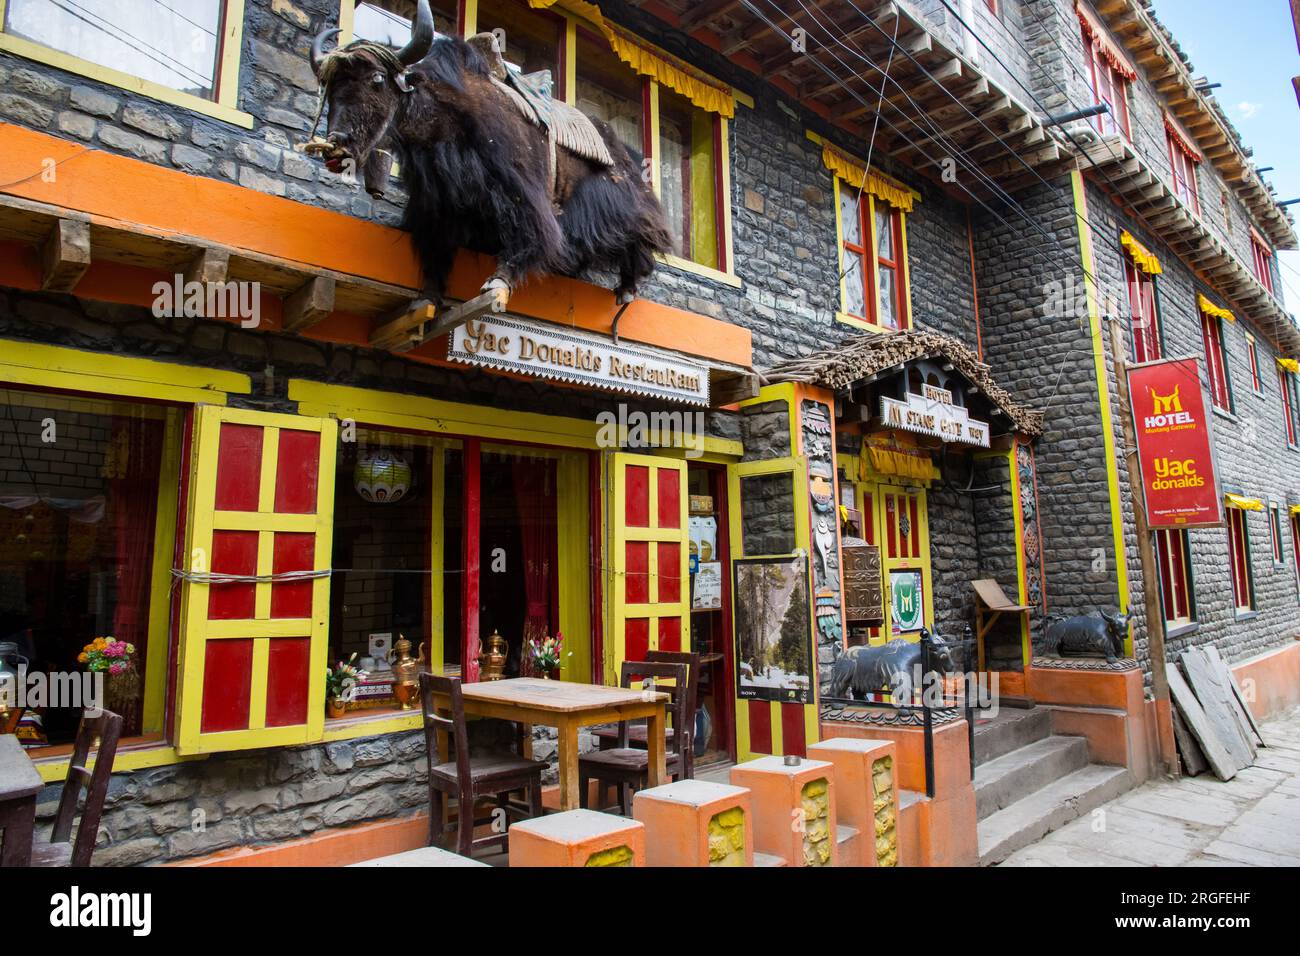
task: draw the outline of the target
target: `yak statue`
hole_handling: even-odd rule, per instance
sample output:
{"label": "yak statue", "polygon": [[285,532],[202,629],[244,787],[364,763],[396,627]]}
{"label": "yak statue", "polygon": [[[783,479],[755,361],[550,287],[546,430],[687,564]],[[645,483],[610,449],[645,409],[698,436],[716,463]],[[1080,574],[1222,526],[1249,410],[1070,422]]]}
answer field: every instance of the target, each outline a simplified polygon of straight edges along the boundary
{"label": "yak statue", "polygon": [[[830,698],[865,700],[868,694],[881,692],[887,687],[896,703],[906,705],[912,702],[918,666],[922,665],[923,642],[912,642],[900,638],[875,646],[852,646],[837,658],[832,666]],[[946,675],[956,670],[951,647],[938,635],[923,631],[922,638],[928,636],[931,653],[930,668]]]}
{"label": "yak statue", "polygon": [[1126,614],[1109,614],[1104,611],[1098,611],[1099,616],[1083,615],[1065,618],[1054,618],[1049,623],[1042,643],[1037,650],[1040,655],[1051,657],[1102,657],[1112,663],[1123,656],[1129,618]]}
{"label": "yak statue", "polygon": [[671,241],[663,208],[642,175],[641,159],[626,148],[607,124],[551,99],[505,65],[489,33],[468,41],[435,33],[428,0],[419,0],[410,42],[399,50],[360,40],[327,53],[324,46],[340,31],[327,29],[313,41],[311,61],[329,111],[325,143],[316,143],[331,171],[360,170],[370,194],[381,196],[393,161],[380,145],[393,149],[408,196],[401,227],[410,234],[422,266],[426,296],[441,302],[457,249],[466,247],[497,256],[497,267],[482,289],[512,291],[533,274],[545,272],[577,276],[594,269],[618,272],[617,301],[632,302],[639,283],[653,272],[656,253],[668,252]]}

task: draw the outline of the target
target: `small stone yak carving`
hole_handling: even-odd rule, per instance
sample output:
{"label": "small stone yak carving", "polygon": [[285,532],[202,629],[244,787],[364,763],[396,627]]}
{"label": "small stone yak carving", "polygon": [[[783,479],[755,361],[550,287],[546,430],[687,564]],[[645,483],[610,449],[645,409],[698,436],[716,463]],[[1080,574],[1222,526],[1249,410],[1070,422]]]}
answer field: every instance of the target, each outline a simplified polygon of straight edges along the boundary
{"label": "small stone yak carving", "polygon": [[[899,638],[878,646],[853,646],[836,659],[832,667],[830,698],[865,700],[869,694],[880,692],[888,687],[896,703],[910,705],[916,685],[917,668],[922,662],[923,644]],[[922,637],[929,636],[932,668],[944,674],[953,673],[956,669],[951,647],[940,636],[923,630]]]}
{"label": "small stone yak carving", "polygon": [[1113,662],[1123,656],[1129,618],[1127,614],[1111,614],[1100,610],[1096,616],[1090,614],[1050,620],[1044,638],[1037,651],[1041,656],[1056,657],[1103,657],[1108,662]]}

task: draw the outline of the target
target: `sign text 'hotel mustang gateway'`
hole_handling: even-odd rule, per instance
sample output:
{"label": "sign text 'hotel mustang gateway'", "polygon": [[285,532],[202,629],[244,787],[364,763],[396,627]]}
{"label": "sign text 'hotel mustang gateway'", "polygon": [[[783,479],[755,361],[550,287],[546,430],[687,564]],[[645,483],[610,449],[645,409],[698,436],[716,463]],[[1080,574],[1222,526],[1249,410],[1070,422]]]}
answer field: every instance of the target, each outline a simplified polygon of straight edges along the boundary
{"label": "sign text 'hotel mustang gateway'", "polygon": [[668,351],[646,346],[625,345],[582,330],[525,322],[501,316],[467,322],[452,331],[447,356],[454,361],[621,392],[704,406],[709,404],[709,369]]}
{"label": "sign text 'hotel mustang gateway'", "polygon": [[1218,490],[1208,409],[1202,388],[1196,358],[1162,360],[1133,366],[1127,370],[1148,524],[1152,529],[1217,525],[1223,523],[1222,498]]}

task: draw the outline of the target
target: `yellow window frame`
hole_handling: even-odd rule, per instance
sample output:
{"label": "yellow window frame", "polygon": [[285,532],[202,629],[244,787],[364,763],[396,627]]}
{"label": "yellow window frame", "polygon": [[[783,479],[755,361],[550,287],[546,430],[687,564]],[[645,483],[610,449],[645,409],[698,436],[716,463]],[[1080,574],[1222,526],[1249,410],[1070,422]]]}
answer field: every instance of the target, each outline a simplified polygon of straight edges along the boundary
{"label": "yellow window frame", "polygon": [[[839,282],[840,305],[835,317],[839,322],[872,332],[891,333],[899,331],[851,314],[847,307],[847,285],[843,263],[845,238],[841,198],[844,190],[849,189],[858,192],[838,175],[833,175],[833,184],[836,231],[836,268],[840,275]],[[900,221],[900,249],[898,253],[898,273],[905,286],[904,302],[905,330],[914,327],[907,229],[908,213],[894,206]],[[870,233],[868,248],[869,266],[875,271],[879,266],[879,239],[876,226],[876,197],[868,190],[862,189],[859,199],[868,201],[867,221]],[[874,317],[881,314],[880,287],[879,278],[874,278],[870,285],[873,300],[870,304]]]}
{"label": "yellow window frame", "polygon": [[253,116],[238,109],[240,61],[244,23],[245,0],[225,0],[221,29],[221,52],[216,64],[217,84],[214,98],[210,100],[152,81],[16,36],[3,32],[8,0],[0,0],[0,50],[30,60],[38,62],[168,104],[181,107],[250,130],[254,124]]}
{"label": "yellow window frame", "polygon": [[[250,394],[252,380],[242,373],[85,351],[56,346],[4,340],[0,356],[0,389],[14,385],[170,403],[225,405],[229,394]],[[115,769],[135,770],[175,763],[181,758],[172,744],[146,738],[162,733],[167,691],[167,657],[170,627],[170,601],[150,601],[149,636],[145,658],[141,740],[124,742],[115,760]],[[179,416],[170,416],[165,429],[151,579],[151,594],[169,593],[177,514],[181,432]],[[65,779],[71,758],[65,754],[34,758],[36,769],[46,783]]]}

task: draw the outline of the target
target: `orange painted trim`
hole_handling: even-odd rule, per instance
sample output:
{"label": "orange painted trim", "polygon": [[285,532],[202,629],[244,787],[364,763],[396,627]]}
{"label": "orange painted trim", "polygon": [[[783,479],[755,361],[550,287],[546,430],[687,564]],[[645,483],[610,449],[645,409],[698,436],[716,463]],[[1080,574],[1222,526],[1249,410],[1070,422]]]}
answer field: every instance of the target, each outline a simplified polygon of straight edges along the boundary
{"label": "orange painted trim", "polygon": [[[308,266],[363,277],[416,290],[421,286],[418,262],[406,235],[400,230],[227,183],[112,154],[8,123],[0,125],[0,193],[40,202],[85,215],[108,227],[247,250]],[[752,364],[752,335],[746,328],[642,299],[630,305],[619,324],[620,337],[746,368]],[[618,308],[612,292],[578,280],[549,276],[525,285],[512,297],[511,312],[597,332],[608,332]],[[104,266],[120,273],[112,278],[93,279],[93,266],[75,292],[86,297],[148,305],[154,299],[149,289],[158,274],[148,269],[133,277],[125,266]],[[449,293],[456,298],[471,298],[494,267],[491,257],[465,252],[459,256],[449,283]],[[55,163],[53,181],[42,175],[51,160]],[[349,339],[359,330],[346,321]],[[17,286],[31,289],[30,278]],[[280,309],[273,308],[277,328]]]}

